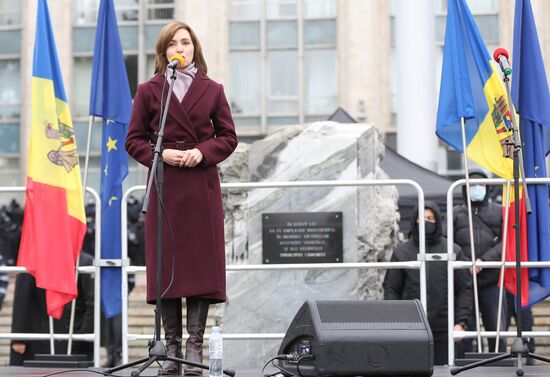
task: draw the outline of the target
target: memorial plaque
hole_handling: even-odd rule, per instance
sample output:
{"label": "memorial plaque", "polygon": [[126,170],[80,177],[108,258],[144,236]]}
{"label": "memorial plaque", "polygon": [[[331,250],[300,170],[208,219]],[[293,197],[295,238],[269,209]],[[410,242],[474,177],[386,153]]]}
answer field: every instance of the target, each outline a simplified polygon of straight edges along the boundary
{"label": "memorial plaque", "polygon": [[268,213],[262,214],[262,228],[263,264],[304,263],[326,263],[343,262],[342,212],[316,212],[314,213]]}

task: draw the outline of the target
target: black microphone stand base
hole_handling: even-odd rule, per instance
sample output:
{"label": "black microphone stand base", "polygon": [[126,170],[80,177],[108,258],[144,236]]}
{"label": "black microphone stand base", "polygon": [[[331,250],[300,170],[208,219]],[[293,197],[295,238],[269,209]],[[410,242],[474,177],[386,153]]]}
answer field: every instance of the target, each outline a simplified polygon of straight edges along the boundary
{"label": "black microphone stand base", "polygon": [[456,375],[460,372],[489,364],[491,364],[504,359],[515,358],[517,361],[516,375],[520,377],[524,375],[523,364],[523,357],[531,358],[550,363],[550,358],[529,352],[527,341],[520,337],[516,337],[511,347],[510,352],[497,355],[497,356],[487,359],[478,361],[467,365],[453,368],[450,370],[451,375]]}
{"label": "black microphone stand base", "polygon": [[[143,363],[138,369],[131,372],[131,377],[137,377],[153,363],[167,360],[182,364],[201,368],[207,370],[210,368],[206,365],[166,355],[168,354],[165,346],[162,341],[151,340],[149,344],[149,356],[126,364],[103,370],[104,375],[109,375],[117,371],[135,366]],[[229,375],[234,375],[233,371],[225,371],[223,372]]]}

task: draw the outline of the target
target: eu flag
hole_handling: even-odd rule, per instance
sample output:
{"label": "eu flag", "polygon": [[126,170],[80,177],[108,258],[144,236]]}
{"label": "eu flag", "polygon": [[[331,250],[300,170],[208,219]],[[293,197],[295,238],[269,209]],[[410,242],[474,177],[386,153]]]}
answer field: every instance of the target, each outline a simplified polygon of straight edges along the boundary
{"label": "eu flag", "polygon": [[[516,0],[514,27],[514,46],[512,96],[520,117],[520,129],[523,145],[524,166],[526,177],[536,177],[543,178],[547,176],[545,158],[549,148],[544,142],[544,127],[550,127],[550,95],[531,5],[529,0]],[[528,191],[532,207],[532,212],[527,218],[528,238],[528,261],[550,261],[550,212],[548,190],[547,184],[528,185]],[[529,268],[529,306],[550,295],[550,268]]]}
{"label": "eu flag", "polygon": [[[122,51],[114,7],[112,0],[102,0],[99,9],[95,42],[90,101],[90,115],[102,117],[101,185],[102,220],[101,225],[101,258],[106,259],[121,259],[121,210],[122,184],[128,172],[128,158],[124,146],[131,111],[132,101],[124,59]],[[107,318],[120,314],[122,310],[121,303],[121,268],[103,268],[101,272],[101,301],[104,312]]]}

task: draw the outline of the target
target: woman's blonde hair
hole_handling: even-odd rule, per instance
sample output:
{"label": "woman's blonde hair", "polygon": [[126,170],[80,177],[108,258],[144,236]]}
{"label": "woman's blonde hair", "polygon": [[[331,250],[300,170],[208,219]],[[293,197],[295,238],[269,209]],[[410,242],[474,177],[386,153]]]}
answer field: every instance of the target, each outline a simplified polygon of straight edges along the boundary
{"label": "woman's blonde hair", "polygon": [[196,35],[190,26],[183,22],[177,21],[173,21],[162,28],[157,39],[156,45],[155,70],[155,74],[157,73],[164,74],[168,63],[168,60],[165,54],[171,40],[179,29],[184,29],[189,32],[194,48],[194,56],[193,60],[198,71],[204,74],[207,74],[207,65],[202,52],[201,44]]}

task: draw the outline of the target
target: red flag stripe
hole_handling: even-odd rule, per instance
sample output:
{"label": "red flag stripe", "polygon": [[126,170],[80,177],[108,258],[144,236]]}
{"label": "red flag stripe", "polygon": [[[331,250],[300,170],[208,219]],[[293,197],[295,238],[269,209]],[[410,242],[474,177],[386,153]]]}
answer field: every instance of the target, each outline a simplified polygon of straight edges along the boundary
{"label": "red flag stripe", "polygon": [[[514,226],[516,222],[515,217],[516,201],[512,201],[509,208],[508,227],[508,232],[506,246],[506,261],[516,261],[516,230]],[[527,225],[525,199],[523,195],[519,201],[520,205],[520,237],[521,261],[528,261]],[[517,296],[517,276],[515,268],[506,268],[504,279],[505,288],[512,293]],[[522,289],[521,302],[522,306],[528,305],[529,299],[529,289],[528,268],[521,268],[521,291]],[[506,209],[507,208],[503,207],[503,218],[505,217]]]}
{"label": "red flag stripe", "polygon": [[[18,265],[25,266],[28,272],[35,277],[37,286],[47,290],[48,314],[55,318],[59,318],[63,309],[63,305],[77,296],[75,281],[75,265],[86,230],[86,225],[76,218],[67,215],[67,197],[65,189],[41,183],[35,182],[29,177],[27,181],[25,216],[23,226],[25,230],[22,235],[18,261]],[[67,255],[67,250],[71,251]]]}

